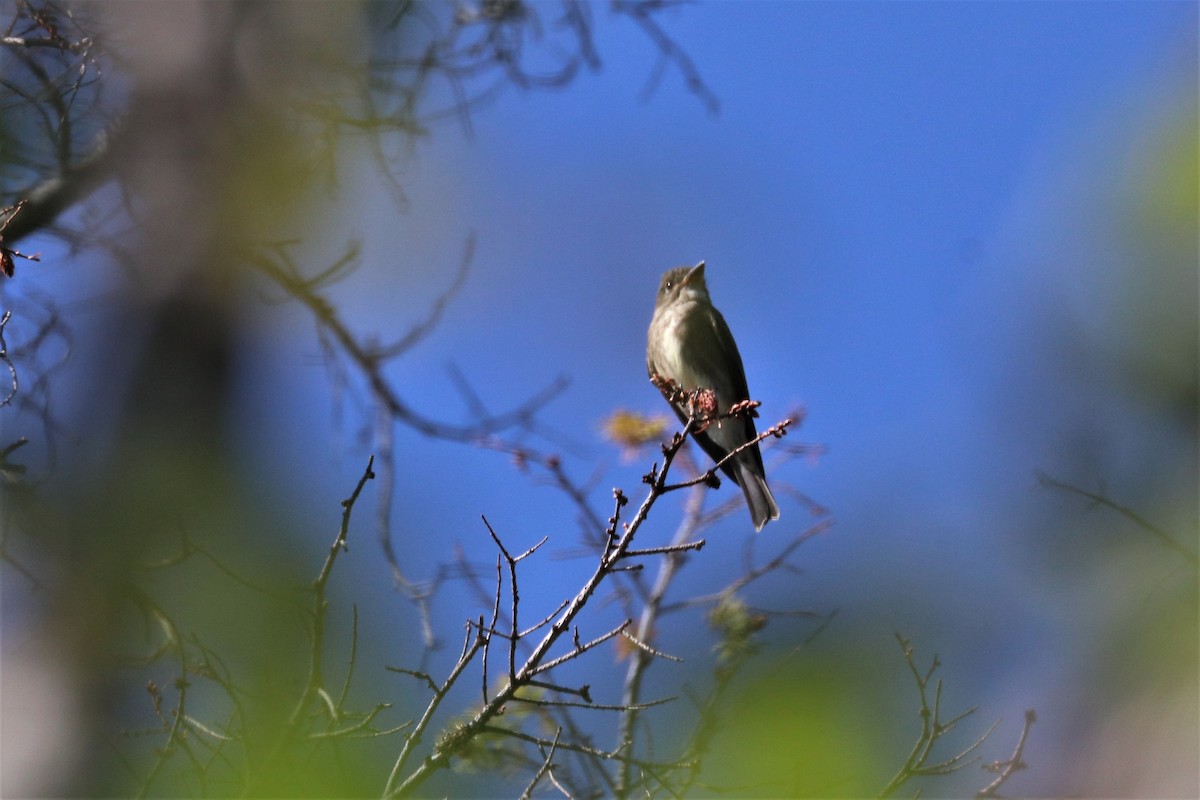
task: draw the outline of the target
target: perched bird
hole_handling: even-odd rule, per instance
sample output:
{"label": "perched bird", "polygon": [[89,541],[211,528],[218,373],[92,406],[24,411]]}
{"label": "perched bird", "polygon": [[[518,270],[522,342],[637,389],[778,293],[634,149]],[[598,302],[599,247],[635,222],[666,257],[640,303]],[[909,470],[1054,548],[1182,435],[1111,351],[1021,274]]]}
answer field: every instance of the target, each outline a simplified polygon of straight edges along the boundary
{"label": "perched bird", "polygon": [[[725,414],[734,404],[750,399],[742,361],[733,337],[723,317],[712,304],[705,281],[705,264],[702,260],[696,267],[677,267],[666,272],[661,279],[647,341],[647,368],[649,375],[672,380],[684,393],[706,388],[716,393],[716,413]],[[742,489],[756,530],[761,530],[766,523],[779,517],[778,506],[767,484],[759,445],[755,443],[722,465],[721,470]],[[731,451],[757,437],[755,426],[749,414],[713,422],[692,436],[710,457],[719,462]],[[681,421],[686,422],[689,415],[688,400],[677,400],[670,404]],[[665,397],[671,402],[670,390],[660,386]]]}

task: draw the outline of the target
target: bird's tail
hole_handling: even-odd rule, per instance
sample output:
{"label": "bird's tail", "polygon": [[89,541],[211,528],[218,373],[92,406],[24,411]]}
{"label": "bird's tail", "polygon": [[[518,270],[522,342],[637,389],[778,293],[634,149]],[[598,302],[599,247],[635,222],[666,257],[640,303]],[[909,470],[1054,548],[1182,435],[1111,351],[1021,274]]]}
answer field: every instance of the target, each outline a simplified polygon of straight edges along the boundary
{"label": "bird's tail", "polygon": [[768,521],[779,519],[779,509],[763,475],[750,468],[741,469],[739,475],[741,487],[745,496],[756,532],[761,530]]}

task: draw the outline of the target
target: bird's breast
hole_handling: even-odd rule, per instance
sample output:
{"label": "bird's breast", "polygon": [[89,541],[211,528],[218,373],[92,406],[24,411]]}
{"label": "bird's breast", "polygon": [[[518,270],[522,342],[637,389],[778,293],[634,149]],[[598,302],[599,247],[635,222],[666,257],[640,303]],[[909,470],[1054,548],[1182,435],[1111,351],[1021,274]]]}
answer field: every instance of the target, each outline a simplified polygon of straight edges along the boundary
{"label": "bird's breast", "polygon": [[696,370],[703,359],[697,359],[695,351],[695,332],[690,329],[697,321],[693,304],[676,304],[660,309],[653,318],[651,328],[652,347],[648,363],[650,370],[677,383],[687,392],[702,386],[710,387],[712,383]]}

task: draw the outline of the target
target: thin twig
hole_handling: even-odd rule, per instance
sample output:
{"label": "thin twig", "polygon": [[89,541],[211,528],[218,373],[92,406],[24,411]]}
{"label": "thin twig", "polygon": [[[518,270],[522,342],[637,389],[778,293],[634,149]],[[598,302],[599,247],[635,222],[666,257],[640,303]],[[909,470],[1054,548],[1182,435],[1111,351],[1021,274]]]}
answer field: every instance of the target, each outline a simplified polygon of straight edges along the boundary
{"label": "thin twig", "polygon": [[366,483],[375,477],[373,470],[374,455],[369,458],[365,469],[349,498],[342,501],[342,516],[338,531],[330,547],[323,565],[312,586],[314,601],[312,616],[312,642],[310,651],[309,680],[289,719],[292,725],[296,724],[310,701],[323,687],[324,626],[328,605],[325,598],[325,590],[338,554],[345,549],[353,509]]}
{"label": "thin twig", "polygon": [[384,795],[391,796],[403,790],[403,786],[396,788],[400,773],[420,741],[434,714],[444,698],[456,682],[482,645],[484,638],[480,629],[472,639],[470,635],[472,626],[468,625],[469,644],[448,676],[445,682],[434,690],[434,695],[411,733],[406,740],[389,775]]}
{"label": "thin twig", "polygon": [[1013,754],[1008,760],[987,765],[986,768],[997,773],[997,777],[976,795],[976,798],[995,797],[998,790],[1010,777],[1018,771],[1028,766],[1023,760],[1023,752],[1031,729],[1036,720],[1036,713],[1032,708],[1025,712],[1022,730]]}
{"label": "thin twig", "polygon": [[921,671],[916,664],[912,645],[897,632],[895,637],[901,648],[910,672],[917,686],[920,703],[921,733],[901,768],[880,793],[879,798],[889,797],[913,777],[943,775],[960,770],[979,758],[968,758],[994,731],[998,722],[993,724],[986,732],[970,745],[944,761],[932,764],[927,763],[934,745],[960,721],[974,713],[978,707],[973,707],[944,722],[940,719],[942,684],[940,680],[936,681],[932,708],[929,702],[927,688],[940,664],[936,653],[927,670]]}
{"label": "thin twig", "polygon": [[1055,479],[1043,473],[1037,473],[1037,479],[1040,485],[1078,495],[1087,499],[1096,505],[1108,508],[1123,516],[1159,540],[1161,544],[1178,553],[1195,566],[1200,562],[1200,556],[1190,550],[1165,531],[1150,522],[1132,509],[1117,503],[1105,495],[1090,491]]}
{"label": "thin twig", "polygon": [[532,797],[532,793],[534,789],[543,776],[550,770],[554,754],[557,748],[562,731],[561,726],[556,730],[554,738],[549,747],[544,760],[541,766],[535,774],[521,795],[521,800],[528,800]]}
{"label": "thin twig", "polygon": [[[689,421],[682,434],[663,447],[664,462],[661,469],[655,466],[645,478],[650,487],[642,504],[615,543],[602,554],[592,575],[549,628],[521,665],[512,669],[506,685],[467,722],[460,725],[406,778],[399,777],[417,739],[427,725],[435,703],[431,703],[394,765],[384,791],[385,797],[407,794],[419,786],[437,769],[443,768],[464,744],[490,728],[489,722],[499,714],[521,686],[532,684],[536,675],[546,670],[548,653],[561,636],[571,629],[575,619],[604,580],[616,571],[655,501],[663,494],[672,461],[694,428],[694,422]],[[603,751],[560,742],[559,747],[594,755]],[[489,525],[489,530],[505,557],[515,562]],[[556,662],[578,657],[585,649],[578,646]],[[465,664],[461,658],[453,673],[456,678]],[[444,695],[445,684],[434,697],[436,702]],[[619,507],[626,502],[619,494],[615,499]],[[519,631],[514,622],[512,628],[514,639]],[[477,640],[471,654],[482,646]],[[520,557],[533,553],[540,543]],[[515,652],[515,644],[510,643],[511,652]],[[582,694],[585,688],[571,691]],[[668,559],[679,554],[667,554]]]}

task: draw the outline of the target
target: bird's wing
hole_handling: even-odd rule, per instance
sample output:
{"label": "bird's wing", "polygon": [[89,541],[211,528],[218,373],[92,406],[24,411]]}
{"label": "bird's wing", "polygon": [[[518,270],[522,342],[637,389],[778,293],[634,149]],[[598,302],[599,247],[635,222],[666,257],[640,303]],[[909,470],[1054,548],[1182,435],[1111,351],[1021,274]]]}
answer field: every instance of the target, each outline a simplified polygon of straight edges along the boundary
{"label": "bird's wing", "polygon": [[[737,367],[728,375],[731,383],[732,396],[720,398],[722,405],[730,405],[750,398],[742,360],[731,332],[721,313],[713,308],[709,320],[708,332],[714,342],[705,349],[709,352],[723,352],[724,363]],[[728,374],[729,370],[720,369],[721,373]]]}

